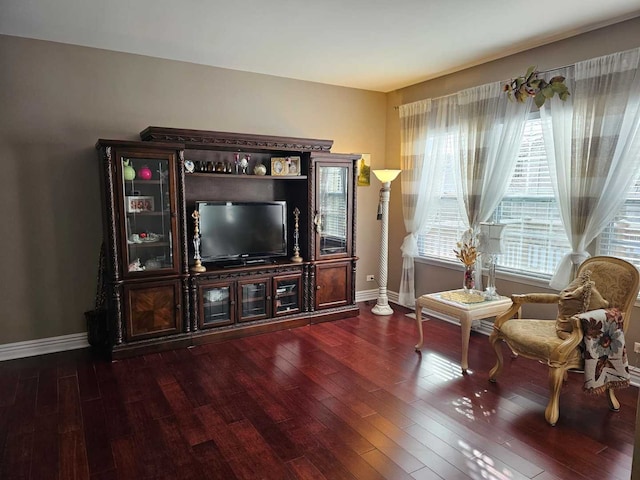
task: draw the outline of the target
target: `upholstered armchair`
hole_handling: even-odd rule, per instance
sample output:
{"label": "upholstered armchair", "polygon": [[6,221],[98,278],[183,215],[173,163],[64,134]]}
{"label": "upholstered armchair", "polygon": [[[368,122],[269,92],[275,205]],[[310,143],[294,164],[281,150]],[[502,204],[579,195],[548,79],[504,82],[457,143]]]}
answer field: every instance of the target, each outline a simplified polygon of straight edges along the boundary
{"label": "upholstered armchair", "polygon": [[[638,269],[626,261],[612,257],[597,256],[587,259],[578,270],[576,279],[559,294],[536,294],[512,295],[512,308],[496,318],[490,341],[496,353],[497,362],[489,374],[490,381],[495,382],[503,367],[503,361],[501,340],[506,343],[514,354],[539,361],[549,366],[549,378],[550,398],[545,411],[545,418],[550,425],[555,425],[559,416],[559,397],[561,388],[569,370],[583,370],[584,366],[580,346],[584,336],[580,316],[601,309],[618,309],[624,321],[623,332],[627,331],[631,318],[631,311],[638,293],[640,283]],[[558,316],[557,320],[521,319],[521,307],[527,303],[558,304]],[[612,388],[605,388],[610,408],[616,412],[620,406]]]}

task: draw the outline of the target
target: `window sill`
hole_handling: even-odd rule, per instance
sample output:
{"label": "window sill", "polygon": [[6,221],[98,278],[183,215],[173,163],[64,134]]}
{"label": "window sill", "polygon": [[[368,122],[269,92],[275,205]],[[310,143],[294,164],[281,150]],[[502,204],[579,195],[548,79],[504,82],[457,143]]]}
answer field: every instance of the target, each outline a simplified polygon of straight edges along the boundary
{"label": "window sill", "polygon": [[[512,282],[550,290],[549,283],[550,278],[527,276],[518,273],[502,271],[497,269],[495,278]],[[414,262],[421,264],[430,265],[462,271],[463,269],[462,264],[459,262],[442,259],[438,259],[431,257],[414,257]],[[486,270],[484,273],[486,276]]]}

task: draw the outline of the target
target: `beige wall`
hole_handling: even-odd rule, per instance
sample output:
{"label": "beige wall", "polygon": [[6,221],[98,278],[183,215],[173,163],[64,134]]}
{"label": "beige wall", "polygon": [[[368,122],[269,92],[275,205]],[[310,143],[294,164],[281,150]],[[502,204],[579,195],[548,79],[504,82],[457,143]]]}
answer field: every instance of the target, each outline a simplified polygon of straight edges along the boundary
{"label": "beige wall", "polygon": [[[400,167],[399,124],[398,113],[395,106],[427,98],[432,98],[453,93],[462,89],[495,81],[507,80],[526,71],[530,65],[536,65],[541,70],[547,70],[595,57],[640,46],[640,17],[631,20],[512,56],[402,89],[388,94],[387,103],[387,167]],[[394,188],[391,204],[389,289],[398,292],[402,265],[400,248],[405,231],[402,219],[400,188]],[[461,270],[422,264],[416,264],[416,294],[422,294],[460,286]],[[496,285],[503,294],[545,291],[529,285],[498,280]],[[634,341],[640,341],[640,309],[636,308],[634,312],[634,321],[627,335],[627,345],[632,346]],[[541,318],[553,318],[554,313],[545,308],[539,311],[531,310],[532,314],[539,314]],[[640,360],[636,354],[630,354],[630,363],[640,366]]]}
{"label": "beige wall", "polygon": [[[83,312],[93,306],[101,232],[101,212],[95,143],[98,138],[137,140],[139,132],[149,125],[262,134],[334,139],[333,152],[371,153],[374,169],[385,162],[386,94],[312,83],[87,48],[0,35],[0,163],[0,214],[3,221],[0,249],[1,281],[0,309],[1,315],[0,344],[85,332]],[[379,231],[375,218],[378,190],[374,179],[371,187],[358,188],[358,231]],[[356,289],[372,288],[363,277],[378,260],[378,244],[368,235],[358,235],[357,252],[360,258]]]}
{"label": "beige wall", "polygon": [[[0,240],[0,264],[3,268],[0,303],[4,321],[0,334],[0,344],[81,332],[85,330],[83,312],[92,306],[101,233],[97,162],[93,146],[97,138],[138,139],[138,133],[148,125],[334,139],[334,152],[363,152],[372,154],[372,167],[399,168],[399,125],[396,105],[450,93],[482,83],[510,78],[532,65],[547,69],[640,45],[640,18],[622,23],[390,93],[377,93],[80,47],[0,35],[0,104],[3,110],[0,119],[0,213],[6,222]],[[375,220],[379,183],[372,177],[372,186],[358,188],[358,217],[357,250],[359,260],[356,289],[361,292],[375,287],[363,280],[366,273],[378,274],[379,224]],[[399,181],[393,182],[390,211],[389,290],[398,292],[401,268],[400,246],[405,233],[402,218]],[[418,264],[416,293],[458,287],[460,271]],[[525,285],[498,282],[502,292],[528,290]],[[640,322],[628,335],[640,341]]]}

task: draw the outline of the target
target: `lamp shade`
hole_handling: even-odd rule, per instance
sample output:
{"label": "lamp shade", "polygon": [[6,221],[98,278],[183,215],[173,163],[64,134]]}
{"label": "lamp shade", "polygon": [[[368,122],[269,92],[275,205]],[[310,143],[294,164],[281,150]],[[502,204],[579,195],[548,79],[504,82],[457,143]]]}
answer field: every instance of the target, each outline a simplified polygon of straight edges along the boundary
{"label": "lamp shade", "polygon": [[482,253],[487,254],[500,254],[503,252],[502,237],[503,231],[507,224],[489,223],[480,223],[480,230],[478,250]]}
{"label": "lamp shade", "polygon": [[378,179],[383,183],[391,182],[400,174],[401,170],[391,169],[381,169],[379,170],[373,170],[373,172]]}

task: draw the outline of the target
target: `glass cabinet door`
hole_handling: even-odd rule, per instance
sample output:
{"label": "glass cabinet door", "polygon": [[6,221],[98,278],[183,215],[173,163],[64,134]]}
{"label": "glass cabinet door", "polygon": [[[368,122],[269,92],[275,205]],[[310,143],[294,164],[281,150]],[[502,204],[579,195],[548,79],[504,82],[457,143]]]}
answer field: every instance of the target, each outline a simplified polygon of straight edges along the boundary
{"label": "glass cabinet door", "polygon": [[314,221],[316,232],[316,258],[331,257],[340,257],[350,255],[349,223],[351,218],[349,199],[350,195],[349,191],[352,167],[347,164],[318,164],[316,189],[317,193],[317,203]]}
{"label": "glass cabinet door", "polygon": [[239,321],[250,321],[262,319],[270,316],[269,301],[271,297],[268,295],[270,283],[269,279],[258,280],[243,281],[238,283],[241,302]]}
{"label": "glass cabinet door", "polygon": [[122,216],[124,237],[123,264],[125,276],[136,276],[139,272],[150,273],[167,273],[167,270],[177,270],[178,261],[175,248],[175,227],[173,177],[174,168],[173,155],[165,154],[158,157],[122,154],[119,159],[120,163],[118,170],[120,176],[122,196]]}
{"label": "glass cabinet door", "polygon": [[200,289],[201,306],[199,322],[199,327],[204,328],[220,326],[233,324],[235,317],[234,307],[235,303],[234,296],[234,292],[230,284],[222,285],[203,285]]}
{"label": "glass cabinet door", "polygon": [[274,296],[274,315],[285,315],[301,311],[301,275],[295,275],[296,276],[273,277],[275,295]]}

